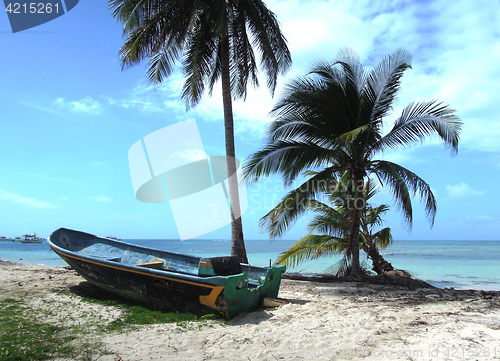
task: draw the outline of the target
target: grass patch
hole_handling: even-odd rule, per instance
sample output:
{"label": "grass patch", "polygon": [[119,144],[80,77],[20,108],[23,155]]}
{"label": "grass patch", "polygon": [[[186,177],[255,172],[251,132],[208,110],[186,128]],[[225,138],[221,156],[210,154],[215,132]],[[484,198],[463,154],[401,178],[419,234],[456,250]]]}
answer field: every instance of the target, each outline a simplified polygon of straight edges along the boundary
{"label": "grass patch", "polygon": [[[199,321],[196,328],[201,329],[202,325],[201,321],[211,318],[217,318],[216,315],[199,316],[187,313],[166,312],[120,298],[95,288],[84,287],[86,290],[54,290],[53,293],[69,296],[69,300],[67,298],[57,301],[42,298],[39,302],[33,303],[29,301],[29,296],[18,293],[8,299],[0,300],[0,361],[11,361],[49,360],[57,358],[90,361],[110,352],[106,349],[101,336],[111,332],[121,332],[151,324],[175,323],[179,327],[175,332],[180,332],[193,328],[189,321]],[[72,317],[58,311],[63,310],[76,310],[80,301],[101,305],[104,313],[109,312],[117,318],[104,318],[97,307],[93,309],[79,322],[78,316]],[[116,315],[117,308],[121,313]]]}
{"label": "grass patch", "polygon": [[137,325],[142,325],[166,323],[175,323],[180,324],[189,321],[197,321],[199,320],[198,316],[192,314],[178,313],[174,313],[151,310],[142,306],[126,304],[123,304],[119,306],[125,311],[123,316],[119,319],[114,321],[104,328],[108,331],[113,331]]}
{"label": "grass patch", "polygon": [[6,299],[0,302],[0,359],[4,361],[17,360],[15,361],[46,360],[55,357],[68,357],[75,354],[75,347],[71,342],[77,337],[61,327],[31,321],[28,310],[23,306],[22,302],[12,299]]}
{"label": "grass patch", "polygon": [[103,327],[102,331],[112,331],[121,330],[127,327],[132,327],[138,325],[142,325],[166,323],[176,323],[179,325],[185,325],[189,321],[201,321],[209,319],[220,319],[221,316],[214,314],[209,314],[201,316],[189,313],[180,313],[169,310],[159,308],[151,305],[138,303],[115,295],[109,292],[104,291],[89,283],[85,283],[71,287],[71,292],[79,296],[82,301],[120,309],[123,313],[122,317]]}

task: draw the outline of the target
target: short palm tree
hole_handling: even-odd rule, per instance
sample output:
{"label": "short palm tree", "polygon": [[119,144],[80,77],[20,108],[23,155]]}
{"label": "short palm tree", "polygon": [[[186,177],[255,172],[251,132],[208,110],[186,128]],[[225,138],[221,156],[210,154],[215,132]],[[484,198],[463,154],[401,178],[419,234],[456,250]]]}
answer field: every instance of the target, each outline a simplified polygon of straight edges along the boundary
{"label": "short palm tree", "polygon": [[[149,59],[148,79],[155,84],[160,83],[173,72],[176,62],[182,57],[181,69],[186,79],[181,96],[186,102],[187,108],[194,106],[200,101],[206,86],[211,94],[216,81],[221,80],[223,101],[226,151],[228,174],[235,175],[236,169],[232,104],[232,98],[246,98],[248,81],[257,87],[258,60],[254,53],[254,47],[258,50],[260,57],[260,64],[266,76],[268,88],[274,93],[278,75],[285,73],[291,65],[291,56],[275,15],[259,0],[108,0],[114,16],[123,24],[123,29],[126,40],[120,51],[121,59],[123,67],[133,66],[145,59]],[[243,237],[237,178],[234,176],[229,179],[229,193],[232,221],[232,255],[239,257],[242,262],[248,263]]]}
{"label": "short palm tree", "polygon": [[396,119],[392,128],[386,135],[382,134],[383,121],[391,113],[394,100],[400,88],[402,75],[411,65],[411,54],[401,48],[385,58],[370,71],[365,70],[353,50],[345,49],[340,52],[335,61],[330,63],[322,62],[316,64],[308,75],[292,81],[288,84],[282,97],[271,113],[275,118],[268,130],[268,143],[260,150],[249,157],[244,166],[245,178],[251,182],[272,174],[281,174],[285,185],[291,185],[304,170],[319,169],[318,173],[311,178],[311,182],[319,182],[333,177],[342,181],[350,180],[350,192],[354,200],[350,228],[350,244],[352,255],[351,273],[355,276],[360,276],[359,251],[359,233],[362,207],[360,205],[365,178],[370,174],[378,178],[384,187],[388,187],[408,226],[412,225],[412,212],[411,195],[418,193],[423,199],[427,216],[432,226],[436,212],[436,201],[429,185],[410,170],[392,162],[374,158],[386,150],[410,146],[422,141],[430,135],[438,135],[446,146],[451,148],[453,153],[457,152],[462,123],[454,111],[436,100],[409,104]]}
{"label": "short palm tree", "polygon": [[392,242],[392,235],[391,230],[388,226],[373,233],[373,227],[383,223],[381,216],[390,208],[384,204],[377,207],[369,207],[362,213],[360,233],[360,248],[364,251],[372,261],[372,269],[378,274],[394,270],[393,266],[380,255],[379,250],[387,248]]}
{"label": "short palm tree", "polygon": [[384,204],[375,207],[368,204],[368,200],[372,198],[378,191],[373,181],[369,179],[364,185],[363,196],[365,207],[361,212],[360,229],[360,247],[368,256],[372,260],[373,270],[378,274],[385,272],[394,270],[393,266],[388,262],[384,258],[379,252],[379,249],[384,249],[391,245],[393,240],[391,230],[388,226],[375,232],[374,227],[378,227],[382,226],[383,222],[382,216],[389,210],[389,206]]}
{"label": "short palm tree", "polygon": [[[263,217],[260,223],[261,227],[269,231],[272,238],[279,237],[294,224],[296,220],[307,212],[312,212],[316,214],[308,225],[309,234],[299,240],[287,251],[282,253],[276,262],[294,267],[306,259],[314,259],[334,254],[345,254],[338,271],[337,275],[343,275],[351,266],[351,249],[349,241],[349,235],[352,212],[350,210],[353,201],[345,184],[340,184],[330,179],[329,183],[319,183],[317,187],[307,181],[298,188],[285,195],[279,204]],[[368,257],[372,260],[373,270],[379,274],[393,269],[392,265],[380,255],[379,250],[388,247],[392,242],[392,236],[390,228],[386,227],[375,232],[375,228],[382,225],[382,215],[390,208],[386,205],[373,206],[367,202],[377,193],[375,183],[369,178],[364,187],[362,194],[364,207],[361,212],[360,241],[359,247],[366,252]],[[327,198],[326,203],[319,200],[323,196]],[[311,175],[318,172],[305,172]],[[311,194],[315,198],[310,198]]]}

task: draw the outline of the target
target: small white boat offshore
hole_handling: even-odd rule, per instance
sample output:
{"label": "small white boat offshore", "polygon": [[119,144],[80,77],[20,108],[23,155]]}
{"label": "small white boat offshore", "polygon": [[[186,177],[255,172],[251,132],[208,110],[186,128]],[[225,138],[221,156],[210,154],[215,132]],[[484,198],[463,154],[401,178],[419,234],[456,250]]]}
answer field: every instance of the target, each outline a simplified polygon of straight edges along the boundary
{"label": "small white boat offshore", "polygon": [[39,237],[35,234],[32,235],[26,234],[21,237],[16,237],[16,239],[19,238],[22,243],[42,243],[44,239],[40,237]]}

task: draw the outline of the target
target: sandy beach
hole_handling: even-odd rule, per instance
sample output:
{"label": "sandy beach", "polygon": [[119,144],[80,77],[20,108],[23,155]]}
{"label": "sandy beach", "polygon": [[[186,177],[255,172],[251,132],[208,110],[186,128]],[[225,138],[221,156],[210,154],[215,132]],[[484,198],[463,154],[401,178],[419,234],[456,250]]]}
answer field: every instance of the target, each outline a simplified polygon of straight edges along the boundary
{"label": "sandy beach", "polygon": [[[172,360],[293,360],[299,359],[330,360],[342,359],[353,360],[379,359],[424,360],[500,360],[500,292],[431,289],[409,290],[401,287],[350,282],[336,283],[322,283],[305,281],[283,280],[279,297],[288,301],[284,306],[259,310],[253,313],[240,315],[228,322],[217,320],[149,325],[108,333],[91,333],[84,337],[100,339],[106,351],[93,355],[92,359],[105,361]],[[8,298],[21,299],[33,313],[42,315],[39,321],[54,324],[86,326],[109,323],[121,316],[121,311],[115,307],[82,301],[75,289],[92,286],[70,269],[27,265],[0,261],[0,301]],[[80,359],[78,354],[72,359]]]}

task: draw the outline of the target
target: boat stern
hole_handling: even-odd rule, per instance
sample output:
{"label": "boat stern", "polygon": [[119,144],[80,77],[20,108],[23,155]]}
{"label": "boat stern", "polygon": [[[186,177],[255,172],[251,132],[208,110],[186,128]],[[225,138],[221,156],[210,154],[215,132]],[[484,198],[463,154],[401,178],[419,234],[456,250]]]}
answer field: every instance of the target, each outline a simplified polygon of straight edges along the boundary
{"label": "boat stern", "polygon": [[227,276],[227,283],[223,290],[219,294],[215,303],[217,309],[221,311],[228,320],[241,313],[254,311],[262,306],[263,298],[277,298],[281,281],[281,276],[286,270],[285,266],[279,265],[273,266],[267,269],[262,268],[263,272],[257,279],[249,278],[247,273],[237,275]]}

